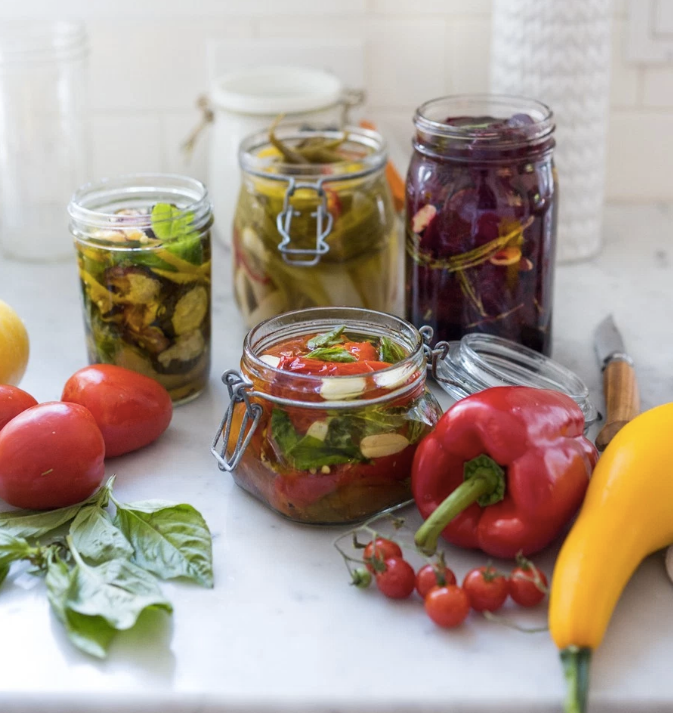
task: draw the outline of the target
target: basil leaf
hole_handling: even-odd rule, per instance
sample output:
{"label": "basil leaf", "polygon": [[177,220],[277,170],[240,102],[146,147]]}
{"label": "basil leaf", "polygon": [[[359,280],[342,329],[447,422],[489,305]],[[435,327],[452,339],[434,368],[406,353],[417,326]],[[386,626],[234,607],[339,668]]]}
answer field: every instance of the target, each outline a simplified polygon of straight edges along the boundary
{"label": "basil leaf", "polygon": [[300,437],[295,430],[288,414],[280,408],[274,408],[272,412],[271,421],[271,433],[274,440],[283,454],[287,454],[296,446],[300,439]]}
{"label": "basil leaf", "polygon": [[45,581],[48,599],[55,614],[64,626],[67,634],[72,643],[85,652],[99,658],[104,658],[107,653],[107,649],[115,630],[103,620],[99,632],[98,622],[88,622],[86,617],[68,612],[66,608],[66,601],[69,589],[72,583],[72,570],[60,558],[54,557],[49,560]]}
{"label": "basil leaf", "polygon": [[403,360],[407,355],[401,347],[391,339],[385,336],[380,338],[379,349],[379,357],[380,361],[393,364]]}
{"label": "basil leaf", "polygon": [[0,532],[16,537],[39,537],[52,531],[73,520],[83,507],[90,504],[97,504],[101,507],[107,506],[114,481],[114,475],[100,489],[87,499],[80,503],[67,507],[49,511],[38,511],[22,510],[10,512],[0,513]]}
{"label": "basil leaf", "polygon": [[416,420],[410,420],[408,423],[408,428],[406,436],[411,444],[415,443],[421,439],[429,429],[429,425],[422,421]]}
{"label": "basil leaf", "polygon": [[148,571],[164,579],[183,577],[193,580],[207,587],[213,587],[212,554],[212,539],[207,525],[201,514],[192,505],[167,503],[163,501],[152,501],[124,504],[115,502],[117,509],[115,523],[132,545],[135,552],[133,561]]}
{"label": "basil leaf", "polygon": [[9,567],[10,564],[15,561],[28,558],[37,553],[37,549],[32,547],[25,539],[12,536],[3,531],[0,531],[0,567]]}
{"label": "basil leaf", "polygon": [[8,575],[10,570],[10,566],[8,565],[0,565],[0,587]]}
{"label": "basil leaf", "polygon": [[91,562],[98,564],[104,561],[118,558],[127,559],[131,558],[134,552],[133,548],[121,531],[114,526],[108,513],[97,505],[89,505],[80,510],[70,527],[70,535],[78,552]]}
{"label": "basil leaf", "polygon": [[341,347],[332,347],[324,347],[316,349],[305,355],[305,358],[308,358],[320,360],[328,362],[345,363],[357,362],[357,357]]}
{"label": "basil leaf", "polygon": [[193,264],[200,264],[203,260],[201,239],[199,233],[193,229],[194,212],[186,212],[175,206],[165,203],[158,203],[153,207],[151,216],[152,230],[158,239],[165,241],[164,249]]}
{"label": "basil leaf", "polygon": [[315,350],[321,347],[327,347],[342,343],[342,336],[345,329],[345,325],[342,325],[329,332],[317,335],[307,342],[307,348],[311,350]]}
{"label": "basil leaf", "polygon": [[125,559],[114,559],[97,566],[88,566],[79,557],[72,571],[71,582],[65,601],[65,610],[89,617],[101,617],[115,630],[126,630],[133,626],[142,612],[149,608],[159,608],[171,613],[172,607],[159,588],[153,576],[142,568]]}
{"label": "basil leaf", "polygon": [[297,470],[319,469],[325,465],[335,465],[356,462],[365,460],[357,447],[352,445],[331,447],[318,439],[310,436],[305,436],[289,454],[289,458]]}
{"label": "basil leaf", "polygon": [[300,436],[295,430],[287,413],[277,408],[272,411],[271,426],[272,436],[284,457],[295,469],[302,470],[318,469],[325,465],[333,465],[356,462],[364,460],[358,447],[354,445],[348,433],[337,432],[338,428],[330,422],[327,435],[324,442],[312,436]]}
{"label": "basil leaf", "polygon": [[54,555],[49,558],[47,572],[45,580],[48,600],[58,619],[63,623],[67,634],[72,643],[86,653],[99,658],[104,658],[116,631],[103,617],[97,616],[91,617],[83,615],[71,610],[66,606],[69,593],[74,581],[75,570],[67,565],[62,559]]}

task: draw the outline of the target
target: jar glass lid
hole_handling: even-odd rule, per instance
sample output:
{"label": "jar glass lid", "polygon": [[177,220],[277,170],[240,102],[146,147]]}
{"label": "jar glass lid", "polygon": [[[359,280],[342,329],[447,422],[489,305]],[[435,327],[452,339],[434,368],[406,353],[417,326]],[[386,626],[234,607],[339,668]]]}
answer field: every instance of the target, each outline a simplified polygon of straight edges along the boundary
{"label": "jar glass lid", "polygon": [[434,363],[433,374],[440,385],[450,396],[457,400],[490,387],[518,385],[556,390],[568,395],[581,407],[587,426],[598,420],[598,412],[590,399],[588,387],[576,374],[557,362],[537,352],[508,340],[490,335],[475,333],[466,335],[459,341],[438,344],[434,351],[440,354]]}

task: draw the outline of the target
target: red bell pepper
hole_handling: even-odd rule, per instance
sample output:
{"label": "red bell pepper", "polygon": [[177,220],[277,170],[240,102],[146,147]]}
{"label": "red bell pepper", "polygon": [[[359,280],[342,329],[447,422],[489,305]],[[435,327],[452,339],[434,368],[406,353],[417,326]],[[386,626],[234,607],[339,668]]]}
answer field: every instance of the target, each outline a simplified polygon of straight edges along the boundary
{"label": "red bell pepper", "polygon": [[434,552],[440,533],[452,544],[467,548],[477,548],[494,557],[513,558],[521,551],[526,557],[546,547],[564,528],[577,511],[584,497],[591,473],[598,459],[596,448],[583,434],[584,418],[581,409],[571,398],[559,392],[525,387],[496,387],[477,393],[456,403],[442,416],[435,429],[420,444],[415,455],[412,472],[412,493],[425,522],[416,534],[416,543],[423,551]]}

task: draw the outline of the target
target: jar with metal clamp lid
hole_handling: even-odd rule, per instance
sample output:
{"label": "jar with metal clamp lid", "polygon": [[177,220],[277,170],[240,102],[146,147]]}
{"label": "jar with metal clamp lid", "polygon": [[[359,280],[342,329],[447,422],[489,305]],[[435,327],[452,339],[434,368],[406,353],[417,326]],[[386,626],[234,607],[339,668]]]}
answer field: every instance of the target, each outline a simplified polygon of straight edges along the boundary
{"label": "jar with metal clamp lid", "polygon": [[297,126],[284,126],[250,136],[242,143],[239,156],[242,173],[242,185],[235,216],[233,235],[235,297],[249,328],[266,319],[290,310],[324,306],[348,306],[384,311],[393,311],[397,292],[397,268],[398,236],[392,196],[385,175],[387,155],[385,142],[378,132],[350,126],[343,131],[305,129]]}
{"label": "jar with metal clamp lid", "polygon": [[319,308],[292,312],[267,320],[251,330],[245,339],[240,371],[230,370],[222,375],[231,399],[211,449],[221,470],[230,471],[237,483],[271,508],[292,520],[315,524],[334,524],[358,521],[410,499],[411,466],[418,442],[434,427],[442,413],[438,403],[426,388],[426,348],[419,332],[412,325],[392,315],[354,308]]}

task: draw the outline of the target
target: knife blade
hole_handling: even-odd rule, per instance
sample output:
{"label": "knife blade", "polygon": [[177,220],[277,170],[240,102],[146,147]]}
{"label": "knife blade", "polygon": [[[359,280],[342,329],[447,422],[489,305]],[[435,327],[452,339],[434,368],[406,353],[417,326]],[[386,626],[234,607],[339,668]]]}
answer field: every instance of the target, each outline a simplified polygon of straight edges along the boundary
{"label": "knife blade", "polygon": [[640,409],[639,397],[633,361],[627,352],[622,338],[610,314],[597,326],[594,336],[594,345],[599,364],[603,372],[603,385],[607,412],[605,424],[595,440],[599,450],[604,450],[618,431],[638,414]]}

